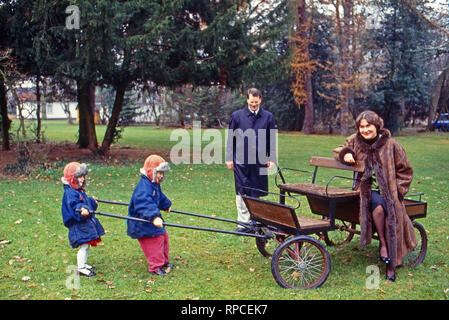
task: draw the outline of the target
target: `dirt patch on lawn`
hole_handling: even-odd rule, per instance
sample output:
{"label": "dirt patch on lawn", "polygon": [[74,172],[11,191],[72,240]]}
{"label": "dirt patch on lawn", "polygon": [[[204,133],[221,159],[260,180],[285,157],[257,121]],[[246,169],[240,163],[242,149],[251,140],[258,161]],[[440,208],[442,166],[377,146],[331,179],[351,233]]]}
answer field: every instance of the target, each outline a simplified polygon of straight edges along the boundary
{"label": "dirt patch on lawn", "polygon": [[[157,153],[166,158],[168,155],[160,152],[143,149],[137,149],[126,147],[114,147],[110,149],[109,153],[105,156],[94,155],[92,151],[88,149],[80,149],[75,143],[63,142],[49,142],[47,143],[31,144],[27,147],[32,159],[32,163],[40,165],[49,166],[57,162],[67,163],[71,161],[102,163],[106,165],[119,165],[123,163],[136,162],[143,162],[147,156],[153,153]],[[18,149],[16,145],[12,145],[10,151],[2,151],[0,143],[0,176],[9,176],[13,171],[4,169],[10,168],[18,164]]]}

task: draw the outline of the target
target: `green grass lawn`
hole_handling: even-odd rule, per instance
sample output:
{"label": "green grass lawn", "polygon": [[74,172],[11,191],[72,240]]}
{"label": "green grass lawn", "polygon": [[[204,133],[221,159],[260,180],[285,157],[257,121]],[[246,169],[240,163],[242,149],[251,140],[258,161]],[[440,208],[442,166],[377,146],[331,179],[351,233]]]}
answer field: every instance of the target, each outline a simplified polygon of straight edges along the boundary
{"label": "green grass lawn", "polygon": [[[97,267],[98,273],[94,278],[80,278],[80,287],[76,290],[66,285],[71,278],[70,266],[76,264],[76,249],[70,248],[67,237],[67,230],[62,223],[60,208],[63,193],[61,181],[62,166],[44,171],[37,171],[27,178],[0,179],[0,299],[7,300],[34,299],[220,299],[239,300],[253,299],[288,300],[319,299],[447,299],[449,294],[449,227],[449,135],[440,133],[396,137],[404,146],[416,173],[411,189],[424,192],[423,200],[428,203],[427,218],[418,220],[426,229],[429,240],[427,255],[424,263],[413,269],[398,269],[395,284],[384,280],[384,269],[377,261],[378,242],[374,241],[365,251],[359,250],[358,235],[348,244],[341,247],[328,247],[332,262],[331,273],[321,288],[303,291],[283,289],[274,281],[270,268],[270,261],[258,252],[253,238],[168,227],[171,260],[176,266],[168,277],[151,276],[147,271],[147,264],[137,241],[128,237],[124,220],[98,216],[106,231],[102,243],[96,248],[91,248],[88,263]],[[233,174],[221,164],[203,164],[174,164],[161,187],[173,203],[173,209],[195,212],[232,219],[236,219]],[[139,170],[143,163],[143,158],[139,162],[104,167],[99,161],[92,161],[86,189],[89,195],[111,200],[128,201],[140,177]],[[294,133],[280,133],[279,138],[279,162],[282,167],[309,169],[308,162],[312,155],[331,157],[333,148],[344,141],[343,136],[305,135]],[[153,127],[130,127],[125,129],[124,134],[118,145],[149,149],[167,154],[176,141],[169,141],[173,130]],[[45,122],[47,140],[75,141],[78,126],[70,126],[62,122]],[[185,216],[172,213],[163,215],[167,222],[197,225],[234,231],[236,225]],[[371,264],[380,267],[380,283],[378,289],[367,289],[366,282],[370,275],[366,271]],[[126,215],[128,209],[123,206],[100,204],[98,210]],[[306,200],[301,198],[300,214],[309,214]],[[270,190],[276,192],[274,176],[270,176]],[[105,127],[96,126],[100,142]],[[307,175],[287,179],[308,179]],[[326,181],[328,177],[322,176],[320,181]]]}

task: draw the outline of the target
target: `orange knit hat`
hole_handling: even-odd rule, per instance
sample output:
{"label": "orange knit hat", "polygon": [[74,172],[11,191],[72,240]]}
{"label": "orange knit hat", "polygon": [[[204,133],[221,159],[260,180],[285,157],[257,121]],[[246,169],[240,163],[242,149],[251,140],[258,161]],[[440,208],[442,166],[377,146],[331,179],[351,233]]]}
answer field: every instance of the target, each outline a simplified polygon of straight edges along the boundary
{"label": "orange knit hat", "polygon": [[143,168],[148,178],[154,183],[156,182],[156,173],[159,172],[165,172],[170,170],[170,168],[169,163],[164,160],[161,156],[157,155],[151,155],[146,158]]}
{"label": "orange knit hat", "polygon": [[62,182],[68,184],[74,188],[77,189],[84,186],[79,186],[77,180],[78,177],[87,175],[89,171],[88,167],[85,163],[81,164],[77,162],[70,162],[64,167]]}

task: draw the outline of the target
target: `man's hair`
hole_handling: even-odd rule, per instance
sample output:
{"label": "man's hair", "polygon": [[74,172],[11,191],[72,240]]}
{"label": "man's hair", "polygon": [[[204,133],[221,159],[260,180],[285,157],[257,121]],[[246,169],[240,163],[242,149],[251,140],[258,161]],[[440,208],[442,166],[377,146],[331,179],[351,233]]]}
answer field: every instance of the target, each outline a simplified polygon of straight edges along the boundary
{"label": "man's hair", "polygon": [[361,112],[356,119],[356,126],[357,130],[358,130],[360,126],[360,122],[364,119],[370,124],[372,124],[376,126],[377,131],[381,130],[383,128],[384,122],[382,118],[376,113],[372,111],[369,110]]}
{"label": "man's hair", "polygon": [[250,95],[251,95],[255,97],[260,97],[262,100],[262,93],[259,89],[255,88],[250,88],[247,92],[247,99],[248,99]]}

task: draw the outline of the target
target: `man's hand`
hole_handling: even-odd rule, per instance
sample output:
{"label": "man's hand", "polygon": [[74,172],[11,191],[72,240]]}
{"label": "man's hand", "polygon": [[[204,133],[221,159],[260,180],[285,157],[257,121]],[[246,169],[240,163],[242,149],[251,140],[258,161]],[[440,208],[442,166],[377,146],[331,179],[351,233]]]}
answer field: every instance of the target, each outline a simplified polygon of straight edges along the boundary
{"label": "man's hand", "polygon": [[344,160],[346,163],[353,164],[355,163],[355,161],[352,154],[350,153],[348,153],[344,155]]}
{"label": "man's hand", "polygon": [[268,161],[267,164],[267,168],[270,169],[275,165],[275,163],[271,161]]}
{"label": "man's hand", "polygon": [[227,168],[231,170],[235,169],[234,168],[234,162],[232,161],[226,161]]}
{"label": "man's hand", "polygon": [[153,221],[153,224],[157,227],[162,228],[163,226],[163,221],[160,217],[156,217]]}
{"label": "man's hand", "polygon": [[81,215],[84,216],[88,216],[89,214],[89,213],[88,209],[84,208],[82,208],[81,211]]}

